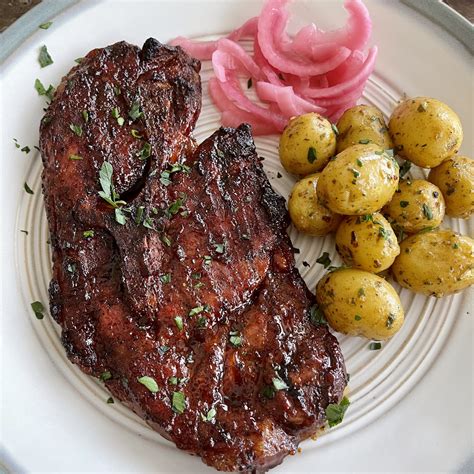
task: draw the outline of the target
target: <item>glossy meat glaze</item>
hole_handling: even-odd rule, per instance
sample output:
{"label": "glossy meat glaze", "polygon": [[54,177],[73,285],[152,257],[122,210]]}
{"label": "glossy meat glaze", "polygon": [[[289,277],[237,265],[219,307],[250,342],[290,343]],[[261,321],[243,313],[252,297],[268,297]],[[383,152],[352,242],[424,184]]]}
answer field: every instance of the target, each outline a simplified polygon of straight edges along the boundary
{"label": "glossy meat glaze", "polygon": [[[256,152],[249,126],[219,130],[197,147],[191,135],[201,107],[200,64],[179,49],[148,39],[141,50],[124,42],[90,52],[63,80],[42,122],[40,145],[44,165],[43,184],[53,252],[53,277],[50,287],[51,313],[62,328],[62,340],[70,360],[90,375],[103,378],[109,391],[180,448],[201,456],[206,463],[220,470],[263,471],[277,464],[325,423],[325,407],[340,400],[347,380],[343,360],[337,341],[324,325],[313,325],[309,318],[314,299],[295,267],[292,245],[286,233],[288,221],[284,200],[272,190]],[[114,189],[126,203],[120,207],[127,223],[117,223],[113,207],[100,197],[99,172],[105,160],[112,164]],[[158,388],[142,383],[144,375],[154,380]]]}

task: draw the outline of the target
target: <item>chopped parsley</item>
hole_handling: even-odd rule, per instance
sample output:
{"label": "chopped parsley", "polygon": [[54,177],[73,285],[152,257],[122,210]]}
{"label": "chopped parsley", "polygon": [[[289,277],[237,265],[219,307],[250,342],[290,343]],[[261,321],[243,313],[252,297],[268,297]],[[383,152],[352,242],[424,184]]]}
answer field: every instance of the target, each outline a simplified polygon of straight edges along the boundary
{"label": "chopped parsley", "polygon": [[241,346],[242,342],[242,336],[237,331],[234,331],[230,332],[229,342],[235,347]]}
{"label": "chopped parsley", "polygon": [[47,96],[49,100],[52,100],[55,90],[55,88],[51,85],[50,84],[47,90],[45,87],[39,79],[36,79],[34,85],[35,88],[39,96]]}
{"label": "chopped parsley", "polygon": [[312,164],[316,161],[317,157],[317,153],[315,148],[313,147],[309,147],[307,155],[307,159],[310,164]]}
{"label": "chopped parsley", "polygon": [[40,49],[39,55],[38,57],[38,61],[41,67],[42,68],[46,67],[54,62],[47,49],[46,45],[43,45]]}
{"label": "chopped parsley", "polygon": [[407,161],[405,161],[401,166],[399,172],[399,174],[400,178],[401,178],[407,174],[410,170],[412,165],[411,162]]}
{"label": "chopped parsley", "polygon": [[25,182],[24,185],[24,190],[29,194],[33,195],[34,193],[32,189],[28,186],[27,182]]}
{"label": "chopped parsley", "polygon": [[350,169],[350,170],[352,173],[354,177],[354,178],[358,178],[360,176],[360,172],[354,169]]}
{"label": "chopped parsley", "polygon": [[361,139],[363,140],[359,140],[359,144],[367,144],[372,140],[366,139]]}
{"label": "chopped parsley", "polygon": [[168,382],[169,384],[174,385],[178,385],[178,378],[174,376],[170,377],[169,376]]}
{"label": "chopped parsley", "polygon": [[94,232],[95,234],[94,230],[88,230],[83,232],[83,237],[88,238],[94,237]]}
{"label": "chopped parsley", "polygon": [[185,202],[187,198],[187,196],[183,194],[181,197],[172,203],[170,205],[166,210],[165,213],[167,217],[170,217],[175,215],[182,209]]}
{"label": "chopped parsley", "polygon": [[358,292],[358,296],[360,297],[365,296],[365,290],[363,288],[359,288]]}
{"label": "chopped parsley", "polygon": [[272,379],[272,383],[275,390],[277,391],[284,390],[289,388],[287,384],[277,375],[277,377],[275,377]]}
{"label": "chopped parsley", "polygon": [[371,342],[368,347],[370,351],[371,350],[380,350],[382,348],[382,344],[379,342]]}
{"label": "chopped parsley", "polygon": [[83,160],[83,157],[80,156],[75,154],[71,154],[70,156],[69,154],[69,160],[70,160],[74,161]]}
{"label": "chopped parsley", "polygon": [[87,110],[83,110],[82,113],[83,119],[86,124],[89,120],[89,114]]}
{"label": "chopped parsley", "polygon": [[208,255],[207,255],[203,257],[204,265],[210,265],[212,261],[212,257]]}
{"label": "chopped parsley", "polygon": [[275,390],[273,386],[267,385],[262,390],[262,395],[267,398],[270,399],[272,399],[275,395]]}
{"label": "chopped parsley", "polygon": [[183,325],[183,320],[181,316],[176,316],[174,319],[176,326],[180,332],[181,331],[182,331],[184,326]]}
{"label": "chopped parsley", "polygon": [[378,234],[378,236],[383,238],[384,240],[388,240],[389,238],[389,234],[385,228],[383,227],[379,227]]}
{"label": "chopped parsley", "polygon": [[19,231],[23,233],[27,236],[28,235],[28,231],[26,230],[21,230]]}
{"label": "chopped parsley", "polygon": [[139,151],[137,155],[138,156],[140,160],[144,160],[148,159],[151,155],[151,144],[147,142],[146,141],[143,145],[143,146]]}
{"label": "chopped parsley", "polygon": [[213,244],[214,248],[217,253],[222,254],[225,252],[226,244],[226,242],[222,242],[224,243],[217,243]]}
{"label": "chopped parsley", "polygon": [[178,392],[174,391],[172,397],[172,407],[174,411],[180,414],[181,414],[185,411],[186,405],[186,400],[185,396],[182,392]]}
{"label": "chopped parsley", "polygon": [[418,112],[423,113],[421,112],[426,112],[428,107],[428,103],[425,101],[421,103],[420,103],[417,109]]}
{"label": "chopped parsley", "polygon": [[205,310],[205,307],[201,305],[202,306],[198,306],[191,309],[188,315],[191,316],[193,316],[200,313]]}
{"label": "chopped parsley", "polygon": [[114,399],[111,397],[109,397],[106,402],[108,404],[114,404]]}
{"label": "chopped parsley", "polygon": [[36,302],[31,303],[31,307],[37,319],[43,319],[44,315],[43,313],[45,310],[45,309],[42,303],[38,301],[34,301]]}
{"label": "chopped parsley", "polygon": [[39,28],[45,30],[46,30],[54,23],[51,21],[47,22],[46,22],[39,25]]}
{"label": "chopped parsley", "polygon": [[132,137],[139,139],[143,138],[143,136],[139,134],[138,130],[134,129],[132,129],[131,132]]}
{"label": "chopped parsley", "polygon": [[325,411],[327,420],[329,425],[329,427],[333,427],[339,424],[343,421],[344,416],[351,402],[345,396],[339,404],[330,404],[326,407]]}
{"label": "chopped parsley", "polygon": [[313,305],[310,309],[310,320],[312,324],[316,325],[327,324],[327,322],[322,311],[319,307],[318,305]]}
{"label": "chopped parsley", "polygon": [[216,409],[212,408],[205,414],[201,413],[201,418],[203,422],[208,422],[212,421],[215,417],[216,413]]}
{"label": "chopped parsley", "polygon": [[409,201],[400,201],[400,207],[405,208],[409,205]]}
{"label": "chopped parsley", "polygon": [[363,162],[359,159],[357,159],[356,162],[359,167],[362,167],[363,166]]}
{"label": "chopped parsley", "polygon": [[[112,166],[108,161],[104,161],[101,167],[99,174],[99,179],[102,189],[102,190],[98,192],[99,196],[103,199],[113,207],[117,209],[121,205],[126,204],[115,191],[112,180],[113,170]],[[120,219],[122,219],[122,217],[119,213]]]}
{"label": "chopped parsley", "polygon": [[332,129],[336,136],[338,136],[340,132],[339,131],[336,125],[332,123],[331,126]]}
{"label": "chopped parsley", "polygon": [[122,209],[117,207],[116,209],[115,207],[115,221],[121,225],[125,225],[127,219]]}
{"label": "chopped parsley", "polygon": [[153,393],[158,393],[159,389],[157,382],[151,377],[147,376],[143,376],[139,378],[138,377],[138,382],[145,386],[149,391]]}
{"label": "chopped parsley", "polygon": [[325,269],[329,267],[331,264],[331,260],[328,252],[324,252],[316,261],[318,263],[324,266]]}
{"label": "chopped parsley", "polygon": [[165,284],[170,283],[171,281],[171,274],[169,273],[165,274],[164,274],[159,277],[161,282]]}
{"label": "chopped parsley", "polygon": [[425,202],[422,206],[423,213],[425,217],[429,220],[432,220],[433,218],[433,214],[431,209]]}
{"label": "chopped parsley", "polygon": [[452,243],[452,248],[455,249],[459,249],[459,245],[458,243],[454,243],[453,245]]}
{"label": "chopped parsley", "polygon": [[359,315],[355,315],[354,319],[357,321],[359,321],[363,318]]}
{"label": "chopped parsley", "polygon": [[101,381],[106,381],[112,378],[112,375],[110,371],[104,371],[99,377]]}
{"label": "chopped parsley", "polygon": [[171,247],[172,243],[171,239],[165,234],[162,234],[160,237],[160,239],[166,246]]}
{"label": "chopped parsley", "polygon": [[140,109],[140,104],[138,101],[134,101],[132,104],[131,108],[128,113],[128,114],[132,121],[134,121],[139,118],[142,114],[142,113]]}
{"label": "chopped parsley", "polygon": [[82,128],[80,125],[72,124],[72,122],[69,126],[69,127],[77,136],[81,137],[82,135]]}

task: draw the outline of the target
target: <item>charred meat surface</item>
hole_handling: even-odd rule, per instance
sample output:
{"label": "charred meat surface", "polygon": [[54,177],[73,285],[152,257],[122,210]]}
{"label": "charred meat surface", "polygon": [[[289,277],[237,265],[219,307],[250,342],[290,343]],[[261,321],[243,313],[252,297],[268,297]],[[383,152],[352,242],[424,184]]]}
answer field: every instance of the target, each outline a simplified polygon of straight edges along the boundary
{"label": "charred meat surface", "polygon": [[[206,463],[220,470],[263,471],[277,464],[325,423],[325,406],[340,401],[345,385],[345,369],[338,343],[325,326],[310,323],[310,310],[315,300],[296,269],[291,244],[286,232],[288,221],[283,198],[274,193],[258,159],[249,126],[219,130],[197,147],[191,135],[201,107],[200,64],[179,49],[148,39],[141,49],[123,42],[91,51],[63,80],[41,124],[41,151],[44,165],[43,187],[53,249],[53,278],[49,289],[52,315],[62,328],[62,341],[70,359],[89,375],[103,378],[109,391],[180,448],[201,456]],[[109,202],[98,193],[109,187]]]}

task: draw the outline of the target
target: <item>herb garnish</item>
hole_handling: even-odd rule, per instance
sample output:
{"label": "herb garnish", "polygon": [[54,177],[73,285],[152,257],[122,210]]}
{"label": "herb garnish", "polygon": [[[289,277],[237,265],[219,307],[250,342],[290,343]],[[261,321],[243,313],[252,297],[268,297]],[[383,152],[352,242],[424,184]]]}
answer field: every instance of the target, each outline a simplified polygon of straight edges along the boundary
{"label": "herb garnish", "polygon": [[143,145],[143,146],[141,149],[137,154],[140,160],[144,160],[148,159],[151,155],[151,144],[147,142],[146,141]]}
{"label": "herb garnish", "polygon": [[314,147],[310,147],[308,150],[307,157],[308,162],[311,164],[312,164],[316,161],[317,157],[317,153],[315,148]]}
{"label": "herb garnish", "polygon": [[386,327],[387,329],[391,329],[396,319],[396,315],[392,313],[390,313],[387,319],[386,323]]}
{"label": "herb garnish", "polygon": [[417,111],[421,113],[422,112],[426,112],[426,111],[428,107],[428,103],[425,101],[421,103],[420,103],[417,109]]}
{"label": "herb garnish", "polygon": [[112,181],[113,169],[112,165],[108,161],[104,161],[101,167],[99,174],[99,180],[103,191],[99,191],[98,195],[112,206],[112,207],[117,208],[121,205],[126,204],[126,201],[120,200],[120,196],[116,193]]}
{"label": "herb garnish", "polygon": [[458,243],[454,243],[453,245],[452,243],[452,248],[455,249],[459,249],[459,245]]}
{"label": "herb garnish", "polygon": [[143,138],[143,136],[139,134],[138,130],[134,129],[132,129],[131,132],[132,137],[139,139]]}
{"label": "herb garnish", "polygon": [[205,416],[202,412],[201,414],[201,418],[203,422],[207,422],[211,421],[215,418],[216,412],[217,411],[213,408],[211,408],[207,413]]}
{"label": "herb garnish", "polygon": [[412,165],[411,162],[407,161],[405,161],[400,167],[399,174],[400,178],[401,178],[410,171]]}
{"label": "herb garnish", "polygon": [[226,242],[222,242],[224,243],[217,243],[213,244],[213,246],[216,252],[220,254],[223,254],[225,251],[226,246]]}
{"label": "herb garnish", "polygon": [[99,377],[101,381],[106,381],[112,378],[112,375],[110,371],[104,371]]}
{"label": "herb garnish", "polygon": [[171,247],[172,243],[171,239],[165,234],[162,234],[160,237],[160,239],[166,246]]}
{"label": "herb garnish", "polygon": [[429,220],[432,220],[433,218],[433,214],[431,209],[425,202],[422,206],[423,213],[425,217]]}
{"label": "herb garnish", "polygon": [[325,270],[330,264],[331,266],[331,260],[328,252],[324,252],[316,261],[318,263],[324,266]]}
{"label": "herb garnish", "polygon": [[151,377],[147,376],[143,376],[139,378],[138,377],[138,382],[145,386],[149,391],[153,393],[158,393],[159,389],[157,382]]}
{"label": "herb garnish", "polygon": [[83,110],[82,113],[83,119],[86,124],[89,120],[89,114],[87,110]]}
{"label": "herb garnish", "polygon": [[78,155],[72,154],[70,155],[69,156],[69,160],[75,161],[82,160],[83,160],[83,157],[82,157]]}
{"label": "herb garnish", "polygon": [[205,307],[201,305],[202,306],[199,306],[195,307],[190,310],[188,315],[191,316],[193,316],[202,312],[203,310],[204,312]]}
{"label": "herb garnish", "polygon": [[212,257],[208,255],[207,255],[203,257],[204,265],[210,265],[212,261]]}
{"label": "herb garnish", "polygon": [[172,203],[170,205],[166,210],[165,213],[168,218],[169,218],[174,215],[175,215],[182,209],[185,202],[187,198],[187,196],[183,194],[181,197]]}
{"label": "herb garnish", "polygon": [[142,113],[140,110],[140,104],[138,101],[134,101],[132,104],[130,111],[128,113],[129,117],[134,121],[139,118],[142,114]]}
{"label": "herb garnish", "polygon": [[39,96],[47,96],[49,100],[52,100],[55,90],[55,88],[51,85],[50,84],[47,90],[39,79],[36,79],[34,85],[35,88]]}
{"label": "herb garnish", "polygon": [[106,402],[108,404],[114,404],[114,399],[111,397],[109,397]]}
{"label": "herb garnish", "polygon": [[350,404],[350,401],[345,396],[339,404],[330,404],[326,407],[325,411],[327,420],[330,427],[334,427],[342,422],[346,411]]}
{"label": "herb garnish", "polygon": [[357,316],[356,314],[354,318],[356,321],[360,321],[362,318],[361,316],[357,314]]}
{"label": "herb garnish", "polygon": [[236,331],[231,331],[230,333],[229,342],[235,347],[241,346],[242,342],[242,336]]}
{"label": "herb garnish", "polygon": [[315,325],[327,324],[327,322],[322,311],[319,307],[318,305],[313,305],[310,309],[310,321]]}
{"label": "herb garnish", "polygon": [[165,284],[171,282],[171,274],[169,273],[165,274],[164,274],[159,277],[161,282]]}
{"label": "herb garnish", "polygon": [[284,390],[289,388],[287,384],[277,375],[276,377],[272,378],[272,382],[273,386],[276,391]]}
{"label": "herb garnish", "polygon": [[172,407],[174,411],[180,414],[182,414],[185,410],[186,406],[186,402],[185,395],[181,392],[173,392],[172,399]]}
{"label": "herb garnish", "polygon": [[85,238],[89,238],[94,237],[94,232],[95,234],[94,230],[88,230],[83,232],[83,237]]}
{"label": "herb garnish", "polygon": [[409,205],[409,201],[400,201],[400,207],[405,208]]}
{"label": "herb garnish", "polygon": [[174,319],[176,325],[179,331],[182,331],[183,329],[183,320],[181,316],[176,316]]}
{"label": "herb garnish", "polygon": [[20,232],[24,233],[27,237],[28,235],[28,231],[26,230],[20,230]]}
{"label": "herb garnish", "polygon": [[43,313],[45,310],[45,309],[42,303],[38,301],[34,301],[36,302],[31,303],[31,307],[37,319],[43,319],[44,316]]}
{"label": "herb garnish", "polygon": [[33,195],[34,193],[32,189],[28,186],[27,182],[24,183],[24,188],[27,193]]}
{"label": "herb garnish", "polygon": [[39,28],[45,30],[46,30],[54,23],[51,21],[47,22],[46,22],[39,25]]}
{"label": "herb garnish", "polygon": [[38,61],[41,67],[42,68],[43,68],[49,65],[53,64],[53,60],[50,55],[45,44],[40,49],[39,55],[38,57]]}
{"label": "herb garnish", "polygon": [[378,236],[384,238],[382,239],[387,240],[389,239],[389,235],[387,231],[384,227],[379,227]]}
{"label": "herb garnish", "polygon": [[365,296],[365,290],[363,288],[359,288],[358,292],[358,296],[360,297]]}
{"label": "herb garnish", "polygon": [[273,386],[267,385],[262,390],[262,395],[267,398],[270,399],[272,399],[275,395],[275,390]]}
{"label": "herb garnish", "polygon": [[77,136],[81,137],[82,135],[82,128],[80,125],[72,124],[72,122],[69,126],[69,127]]}
{"label": "herb garnish", "polygon": [[357,159],[356,162],[359,167],[362,167],[363,166],[363,162],[359,159]]}
{"label": "herb garnish", "polygon": [[332,123],[331,126],[332,129],[336,136],[338,136],[340,132],[339,131],[336,125]]}
{"label": "herb garnish", "polygon": [[372,140],[366,139],[361,139],[363,140],[359,140],[359,144],[367,144]]}
{"label": "herb garnish", "polygon": [[382,344],[379,342],[371,342],[368,347],[370,351],[371,350],[380,350],[382,348]]}

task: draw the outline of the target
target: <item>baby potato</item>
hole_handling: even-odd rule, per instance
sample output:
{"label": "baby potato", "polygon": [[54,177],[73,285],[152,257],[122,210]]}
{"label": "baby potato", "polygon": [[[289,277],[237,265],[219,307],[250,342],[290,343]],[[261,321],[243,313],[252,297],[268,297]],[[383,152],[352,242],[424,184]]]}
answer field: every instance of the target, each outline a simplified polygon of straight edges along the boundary
{"label": "baby potato", "polygon": [[280,138],[279,149],[280,160],[285,170],[291,173],[304,176],[321,170],[335,153],[336,147],[336,135],[329,121],[317,113],[309,113],[291,119]]}
{"label": "baby potato", "polygon": [[296,228],[300,231],[313,236],[323,236],[336,229],[342,217],[335,214],[318,202],[316,190],[320,173],[315,173],[302,179],[295,184],[289,197],[288,208],[291,219]]}
{"label": "baby potato", "polygon": [[392,228],[386,219],[379,213],[375,213],[371,215],[359,216],[351,216],[345,217],[339,226],[336,233],[336,248],[344,263],[349,266],[375,273],[383,271],[390,267],[400,251],[396,236]]}
{"label": "baby potato", "polygon": [[437,166],[446,159],[458,152],[463,139],[463,132],[460,120],[456,114],[449,106],[438,100],[426,97],[419,97],[413,99],[409,99],[399,104],[393,112],[389,122],[389,129],[397,154],[421,167],[432,168]]}
{"label": "baby potato", "polygon": [[382,278],[366,271],[351,268],[337,270],[327,274],[318,282],[316,289],[316,299],[330,326],[337,331],[346,334],[365,337],[369,339],[384,340],[393,336],[401,327],[404,321],[404,312],[398,295],[392,286]]}
{"label": "baby potato", "polygon": [[440,225],[444,217],[445,211],[445,205],[443,196],[439,188],[430,182],[423,180],[402,180],[391,201],[383,208],[383,213],[394,227],[401,229],[407,233],[415,233],[428,227],[436,227]]}
{"label": "baby potato", "polygon": [[440,165],[430,171],[428,178],[430,182],[439,187],[444,197],[446,208],[446,214],[452,217],[467,219],[474,213],[474,160],[464,156],[456,155],[446,160]]}
{"label": "baby potato", "polygon": [[440,297],[458,292],[474,284],[474,240],[469,237],[460,235],[448,229],[439,229],[429,232],[419,233],[406,239],[400,244],[401,250],[392,267],[393,274],[400,285],[413,291],[436,297]]}
{"label": "baby potato", "polygon": [[337,140],[337,154],[351,146],[357,144],[366,144],[370,143],[378,145],[382,148],[387,149],[394,148],[382,113],[378,108],[367,105],[359,105],[346,110],[338,121],[337,126],[339,133]]}
{"label": "baby potato", "polygon": [[358,144],[346,149],[337,155],[334,160],[331,160],[321,174],[318,185],[317,192],[319,201],[335,213],[346,215],[357,215],[370,214],[380,209],[389,201],[397,188],[399,177],[398,165],[394,159],[381,148],[375,145],[362,145]]}

